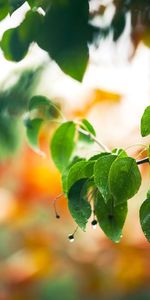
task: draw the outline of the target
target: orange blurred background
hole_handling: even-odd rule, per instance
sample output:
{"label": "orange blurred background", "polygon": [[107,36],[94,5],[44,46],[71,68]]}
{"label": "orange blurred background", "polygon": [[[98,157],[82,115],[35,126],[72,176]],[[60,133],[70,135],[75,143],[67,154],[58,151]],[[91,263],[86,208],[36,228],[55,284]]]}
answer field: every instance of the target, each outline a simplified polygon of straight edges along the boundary
{"label": "orange blurred background", "polygon": [[[126,299],[145,300],[150,299],[150,247],[141,230],[139,222],[139,208],[150,185],[149,169],[146,164],[141,167],[143,179],[142,186],[137,196],[129,201],[129,212],[123,232],[123,238],[120,244],[114,244],[108,240],[98,227],[94,232],[89,223],[86,233],[78,231],[74,243],[70,244],[67,239],[68,235],[73,232],[76,226],[69,214],[66,198],[62,197],[57,201],[57,209],[61,217],[56,219],[52,203],[54,198],[62,192],[60,175],[50,157],[49,142],[57,124],[47,124],[40,133],[40,147],[46,153],[46,157],[41,157],[31,149],[27,143],[24,131],[21,127],[20,133],[23,137],[22,146],[15,156],[0,163],[0,300],[80,300],[84,299],[89,300],[122,300]],[[133,59],[130,63],[126,58],[121,59],[124,47],[126,39],[126,34],[121,42],[115,46],[108,41],[104,42],[102,48],[95,50],[91,49],[90,61],[82,85],[62,73],[56,64],[49,62],[47,55],[34,44],[31,48],[27,57],[16,67],[20,71],[26,66],[33,68],[41,64],[47,64],[40,81],[36,88],[35,93],[45,95],[60,105],[62,112],[67,119],[86,117],[96,128],[97,137],[111,149],[118,147],[126,148],[132,145],[138,144],[128,150],[129,154],[137,157],[143,148],[139,144],[148,145],[149,139],[140,138],[140,118],[144,109],[150,102],[150,95],[149,50],[141,43]],[[0,53],[1,66],[4,71],[1,80],[16,68],[13,63],[6,62]],[[95,144],[92,148],[82,150],[85,155],[92,155],[100,151]],[[4,29],[9,25],[10,20],[5,20]],[[141,159],[147,153],[143,152]]]}

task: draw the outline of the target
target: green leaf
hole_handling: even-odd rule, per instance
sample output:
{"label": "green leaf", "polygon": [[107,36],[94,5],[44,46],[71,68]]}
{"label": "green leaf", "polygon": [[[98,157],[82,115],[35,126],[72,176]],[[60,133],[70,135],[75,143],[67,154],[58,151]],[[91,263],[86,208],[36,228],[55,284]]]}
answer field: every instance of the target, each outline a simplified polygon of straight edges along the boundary
{"label": "green leaf", "polygon": [[124,157],[128,157],[128,156],[125,150],[123,149],[118,149],[116,148],[112,150],[112,153],[117,155],[119,158]]}
{"label": "green leaf", "polygon": [[[26,0],[9,0],[8,3],[9,1],[10,9],[10,13],[12,13],[16,10],[21,6],[22,6],[25,1]],[[5,1],[7,0],[3,0]]]}
{"label": "green leaf", "polygon": [[115,242],[119,242],[122,237],[122,230],[127,214],[127,202],[122,203],[117,206],[114,206],[112,198],[111,200],[110,198],[106,205],[104,199],[100,193],[97,193],[94,203],[94,210],[98,221],[101,228],[108,238]]}
{"label": "green leaf", "polygon": [[1,42],[1,47],[4,53],[5,58],[8,60],[18,62],[24,58],[27,53],[30,43],[31,43],[36,40],[36,35],[40,33],[39,32],[41,25],[43,16],[41,16],[38,12],[29,11],[26,15],[24,20],[23,21],[18,27],[9,29],[4,33]]}
{"label": "green leaf", "polygon": [[43,96],[35,96],[33,97],[32,97],[29,103],[29,111],[31,111],[38,108],[42,106],[48,106],[50,105],[50,101],[48,100],[49,99]]}
{"label": "green leaf", "polygon": [[71,157],[75,146],[75,137],[76,127],[74,123],[74,122],[71,121],[63,123],[60,127],[59,125],[58,129],[55,131],[51,144],[51,151],[52,157],[56,165],[61,172],[63,172],[66,168],[69,163]]}
{"label": "green leaf", "polygon": [[116,160],[117,156],[113,154],[109,154],[111,155],[106,155],[101,157],[96,161],[94,169],[94,179],[95,183],[103,197],[106,203],[109,200],[110,196],[109,184],[108,180],[109,172],[113,162]]}
{"label": "green leaf", "polygon": [[[9,83],[7,88],[4,83],[2,89],[1,87],[0,96],[0,112],[7,112],[9,116],[10,115],[14,116],[19,117],[24,113],[27,111],[27,106],[30,98],[34,91],[35,86],[37,86],[41,71],[41,67],[36,68],[38,69],[31,69],[33,70],[27,69],[23,70],[19,75],[16,81],[10,87]],[[13,72],[10,77],[14,78],[14,72]]]}
{"label": "green leaf", "polygon": [[[39,31],[42,25],[44,16],[42,15],[36,11],[35,11],[30,10],[26,13],[25,18],[18,28],[20,39],[22,43],[25,42],[28,44],[29,44],[36,41],[36,38],[38,34],[39,36]],[[32,31],[31,29],[32,27]]]}
{"label": "green leaf", "polygon": [[41,7],[45,10],[47,10],[47,9],[51,4],[52,0],[27,0],[28,3],[32,9],[38,9],[36,8]]}
{"label": "green leaf", "polygon": [[7,159],[12,157],[17,151],[19,148],[21,141],[21,133],[20,129],[21,127],[18,118],[7,115],[8,114],[2,114],[1,112],[0,117],[0,161],[3,161]]}
{"label": "green leaf", "polygon": [[141,120],[141,135],[144,137],[149,135],[150,133],[150,106],[148,106],[145,110]]}
{"label": "green leaf", "polygon": [[89,5],[87,0],[73,0],[71,1],[59,1],[59,4],[54,1],[52,3],[44,18],[43,25],[40,30],[40,33],[37,37],[37,42],[40,47],[48,52],[51,58],[54,59],[59,66],[64,72],[78,81],[82,81],[83,76],[86,69],[89,57],[88,43],[89,33],[90,27],[88,23],[89,11]]}
{"label": "green leaf", "polygon": [[[96,133],[93,127],[89,122],[89,121],[85,119],[84,118],[81,122],[80,128],[87,131],[89,133],[93,135],[94,136],[96,136]],[[85,142],[89,143],[93,143],[94,142],[92,138],[80,132],[79,135],[79,140]]]}
{"label": "green leaf", "polygon": [[150,188],[147,193],[147,199],[150,199]]}
{"label": "green leaf", "polygon": [[39,96],[37,95],[32,97],[29,103],[29,111],[31,111],[36,109],[38,110],[42,110],[43,116],[45,118],[49,118],[47,119],[53,118],[57,118],[59,114],[59,108],[58,110],[57,105],[53,104],[52,101],[47,98],[43,96]]}
{"label": "green leaf", "polygon": [[87,222],[91,215],[91,207],[87,199],[87,195],[85,191],[84,186],[86,184],[87,180],[86,179],[82,179],[78,181],[71,187],[71,188],[68,195],[68,206],[71,214],[73,218],[78,225],[81,229],[85,230]]}
{"label": "green leaf", "polygon": [[41,0],[27,0],[27,1],[31,8],[38,8],[43,1]]}
{"label": "green leaf", "polygon": [[81,161],[74,164],[70,169],[67,178],[67,192],[69,191],[71,187],[75,182],[81,180],[79,179],[89,178],[93,175],[94,161]]}
{"label": "green leaf", "polygon": [[86,159],[76,156],[73,158],[73,159],[64,171],[63,170],[62,177],[62,188],[64,193],[67,194],[68,190],[68,174],[72,166],[78,162],[82,161],[86,161]]}
{"label": "green leaf", "polygon": [[0,0],[0,21],[4,19],[7,15],[9,12],[9,7],[8,0]]}
{"label": "green leaf", "polygon": [[102,152],[100,153],[95,155],[90,158],[89,161],[94,161],[92,160],[96,161],[101,157],[110,155],[112,153],[106,152]]}
{"label": "green leaf", "polygon": [[116,205],[117,205],[133,197],[138,191],[140,187],[141,183],[141,175],[137,165],[135,159],[134,159],[130,157],[126,157],[122,158],[119,158],[114,161],[110,169],[109,176],[109,185],[110,191],[114,198],[115,204]]}
{"label": "green leaf", "polygon": [[145,200],[142,205],[140,209],[140,221],[143,232],[147,240],[150,242],[150,197],[149,199]]}
{"label": "green leaf", "polygon": [[1,48],[3,51],[6,59],[8,60],[17,62],[24,58],[27,53],[29,44],[25,40],[23,43],[20,39],[18,28],[11,28],[13,29],[8,29],[4,34],[1,41]]}
{"label": "green leaf", "polygon": [[119,10],[117,11],[116,12],[112,21],[111,27],[113,32],[113,39],[115,42],[119,39],[122,34],[125,28],[126,22],[126,20],[125,13]]}
{"label": "green leaf", "polygon": [[26,132],[28,140],[33,149],[38,152],[42,152],[39,149],[39,142],[38,137],[39,139],[39,134],[43,120],[41,119],[32,119],[34,120],[29,120],[29,123],[28,121]]}

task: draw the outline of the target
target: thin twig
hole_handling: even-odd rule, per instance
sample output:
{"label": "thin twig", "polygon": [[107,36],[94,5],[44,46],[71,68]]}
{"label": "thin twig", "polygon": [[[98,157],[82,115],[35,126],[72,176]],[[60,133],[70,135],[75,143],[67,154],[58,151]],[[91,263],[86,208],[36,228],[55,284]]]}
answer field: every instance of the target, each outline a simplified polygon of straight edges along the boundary
{"label": "thin twig", "polygon": [[146,158],[139,160],[136,161],[137,165],[140,165],[146,163],[150,163],[149,158],[147,156]]}
{"label": "thin twig", "polygon": [[56,201],[65,195],[63,194],[65,193],[62,193],[60,194],[54,198],[54,201],[53,199],[52,204],[54,208],[56,218],[60,218],[60,216],[57,211],[56,205]]}
{"label": "thin twig", "polygon": [[54,205],[54,204],[57,200],[65,195],[64,193],[61,193],[55,197],[52,202],[52,205]]}
{"label": "thin twig", "polygon": [[93,141],[99,145],[102,150],[106,152],[110,152],[110,150],[101,142],[92,134],[89,132],[81,128],[76,129],[79,130],[77,131],[85,135],[93,140]]}
{"label": "thin twig", "polygon": [[66,119],[64,115],[60,109],[59,109],[55,103],[50,103],[51,106],[54,107],[59,114],[63,121],[66,121]]}
{"label": "thin twig", "polygon": [[75,235],[78,230],[79,226],[77,226],[74,231],[73,233],[73,237]]}
{"label": "thin twig", "polygon": [[140,152],[136,157],[136,161],[146,150],[148,151],[147,147],[146,147],[141,151]]}

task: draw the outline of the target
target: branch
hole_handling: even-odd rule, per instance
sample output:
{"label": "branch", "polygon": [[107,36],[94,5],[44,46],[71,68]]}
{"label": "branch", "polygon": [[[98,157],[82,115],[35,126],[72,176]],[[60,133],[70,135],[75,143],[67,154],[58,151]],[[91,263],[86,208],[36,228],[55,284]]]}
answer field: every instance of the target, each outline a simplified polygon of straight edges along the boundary
{"label": "branch", "polygon": [[150,163],[149,158],[147,156],[146,158],[136,161],[138,166],[139,165],[146,163]]}
{"label": "branch", "polygon": [[101,147],[102,150],[106,152],[110,152],[110,150],[101,142],[92,134],[89,132],[81,128],[78,128],[78,132],[79,132],[85,135],[90,138]]}

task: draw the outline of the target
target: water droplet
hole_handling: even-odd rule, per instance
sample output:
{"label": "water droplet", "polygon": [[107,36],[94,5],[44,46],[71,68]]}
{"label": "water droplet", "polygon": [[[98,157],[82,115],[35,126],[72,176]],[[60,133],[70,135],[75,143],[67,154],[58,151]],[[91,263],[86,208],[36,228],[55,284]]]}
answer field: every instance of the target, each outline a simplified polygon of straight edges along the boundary
{"label": "water droplet", "polygon": [[97,227],[97,225],[92,225],[92,229],[94,229],[94,231]]}

